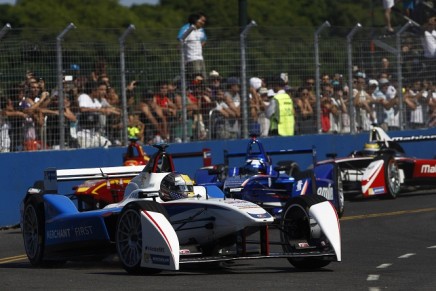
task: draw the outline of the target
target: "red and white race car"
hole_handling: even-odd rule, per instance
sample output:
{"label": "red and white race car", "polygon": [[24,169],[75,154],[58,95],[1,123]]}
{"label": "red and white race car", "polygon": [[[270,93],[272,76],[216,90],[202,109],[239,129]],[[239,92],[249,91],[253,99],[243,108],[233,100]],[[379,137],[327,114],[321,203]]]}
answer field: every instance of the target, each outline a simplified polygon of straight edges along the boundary
{"label": "red and white race car", "polygon": [[360,194],[365,198],[376,196],[392,198],[396,198],[400,192],[410,186],[418,187],[427,186],[432,186],[436,187],[436,159],[423,159],[407,156],[399,143],[404,141],[413,142],[435,139],[435,136],[428,136],[424,138],[417,139],[400,137],[394,138],[389,137],[383,129],[375,126],[369,131],[369,142],[365,144],[364,149],[352,152],[348,157],[341,158],[331,157],[331,159],[318,162],[314,167],[319,170],[332,163],[336,164],[339,168],[345,195]]}

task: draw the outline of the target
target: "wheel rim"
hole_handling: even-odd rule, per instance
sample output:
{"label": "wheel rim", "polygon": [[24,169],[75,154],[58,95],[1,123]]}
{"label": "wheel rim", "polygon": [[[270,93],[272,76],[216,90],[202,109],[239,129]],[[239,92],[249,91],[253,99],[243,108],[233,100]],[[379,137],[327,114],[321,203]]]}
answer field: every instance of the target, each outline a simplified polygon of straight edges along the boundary
{"label": "wheel rim", "polygon": [[309,225],[306,213],[304,209],[299,205],[293,205],[287,209],[282,220],[282,229],[281,234],[283,246],[284,250],[289,252],[291,247],[289,243],[294,240],[299,239],[308,239],[307,234],[309,230]]}
{"label": "wheel rim", "polygon": [[345,198],[344,199],[343,183],[342,178],[340,173],[338,173],[337,188],[339,204],[339,215],[343,215],[342,214],[344,210]]}
{"label": "wheel rim", "polygon": [[388,180],[388,185],[391,195],[396,196],[397,193],[399,192],[400,188],[399,172],[398,165],[394,162],[396,161],[391,161],[388,166],[388,174],[387,172]]}
{"label": "wheel rim", "polygon": [[39,234],[38,219],[37,215],[36,210],[33,205],[27,206],[24,214],[23,223],[23,236],[25,248],[27,254],[29,258],[33,258],[37,255],[39,244]]}
{"label": "wheel rim", "polygon": [[117,234],[117,246],[120,258],[127,267],[134,267],[138,265],[141,260],[142,246],[142,241],[141,220],[140,215],[138,211],[133,209],[129,209],[121,216],[119,224]]}

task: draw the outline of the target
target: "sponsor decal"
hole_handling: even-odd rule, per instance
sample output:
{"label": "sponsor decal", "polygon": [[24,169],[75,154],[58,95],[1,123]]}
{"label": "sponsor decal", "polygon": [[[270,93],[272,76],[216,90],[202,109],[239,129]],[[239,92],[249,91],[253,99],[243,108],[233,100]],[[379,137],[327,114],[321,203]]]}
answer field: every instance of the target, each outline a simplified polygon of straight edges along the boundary
{"label": "sponsor decal", "polygon": [[370,195],[374,195],[381,194],[385,193],[385,191],[384,187],[377,187],[373,188],[369,188],[368,190],[368,194]]}
{"label": "sponsor decal", "polygon": [[332,189],[331,184],[329,184],[328,187],[319,187],[317,190],[317,194],[324,197],[328,200],[333,200],[333,187]]}
{"label": "sponsor decal", "polygon": [[304,181],[300,180],[297,182],[296,189],[297,191],[301,191],[302,190],[303,182]]}
{"label": "sponsor decal", "polygon": [[74,228],[74,232],[76,237],[92,235],[93,233],[93,227],[91,226],[82,226],[80,227],[76,227]]}
{"label": "sponsor decal", "polygon": [[57,239],[70,238],[71,236],[69,227],[64,229],[60,229],[48,230],[46,233],[47,240],[48,239]]}
{"label": "sponsor decal", "polygon": [[421,173],[425,174],[426,173],[436,173],[436,165],[432,166],[428,164],[424,164],[422,165],[421,166]]}
{"label": "sponsor decal", "polygon": [[150,258],[152,263],[155,264],[164,265],[168,265],[170,264],[170,260],[169,256],[156,255],[150,254]]}
{"label": "sponsor decal", "polygon": [[303,243],[298,243],[298,247],[301,248],[308,248],[309,246],[309,244],[305,242]]}
{"label": "sponsor decal", "polygon": [[165,252],[165,248],[164,247],[150,246],[145,246],[144,249],[145,252],[149,251],[152,252],[158,252],[163,253]]}
{"label": "sponsor decal", "polygon": [[252,213],[248,213],[251,217],[263,219],[261,218],[268,218],[273,217],[267,212],[263,213],[257,214]]}
{"label": "sponsor decal", "polygon": [[397,137],[393,137],[392,140],[397,141],[414,141],[425,140],[429,140],[436,139],[436,135],[418,135],[420,136],[415,136]]}
{"label": "sponsor decal", "polygon": [[186,254],[190,254],[190,250],[188,249],[180,249],[179,253],[182,255]]}

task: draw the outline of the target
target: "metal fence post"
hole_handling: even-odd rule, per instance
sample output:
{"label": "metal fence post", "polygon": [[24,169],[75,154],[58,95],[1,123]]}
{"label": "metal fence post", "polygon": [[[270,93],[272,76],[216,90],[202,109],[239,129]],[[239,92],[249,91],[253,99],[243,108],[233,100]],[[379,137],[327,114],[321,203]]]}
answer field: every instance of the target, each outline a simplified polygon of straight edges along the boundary
{"label": "metal fence post", "polygon": [[64,111],[64,100],[63,79],[62,48],[61,43],[63,38],[68,31],[76,27],[72,22],[57,36],[56,41],[57,63],[57,73],[58,75],[57,82],[59,98],[58,111],[59,109],[59,133],[60,137],[59,140],[60,144],[60,148],[62,151],[65,147],[65,118],[63,113]]}
{"label": "metal fence post", "polygon": [[349,105],[350,127],[350,133],[353,134],[355,133],[355,113],[353,103],[353,85],[352,66],[353,62],[352,61],[352,39],[355,33],[362,27],[360,23],[357,23],[356,25],[350,32],[347,36],[347,41],[348,63],[348,83],[349,91],[348,89],[349,101]]}
{"label": "metal fence post", "polygon": [[186,109],[187,104],[186,83],[186,79],[185,56],[185,51],[184,53],[185,45],[185,41],[189,34],[195,29],[195,25],[191,25],[182,36],[180,39],[180,46],[181,62],[180,66],[181,70],[180,72],[181,78],[181,82],[182,104],[182,111],[183,133],[183,142],[187,142],[187,107]]}
{"label": "metal fence post", "polygon": [[400,29],[396,34],[396,45],[397,49],[396,53],[397,63],[397,78],[398,82],[397,91],[399,99],[399,115],[400,129],[403,130],[405,129],[405,118],[403,100],[404,98],[402,90],[403,86],[402,77],[402,65],[401,42],[401,34],[405,31],[410,27],[414,25],[413,21],[409,21],[402,27]]}
{"label": "metal fence post", "polygon": [[248,104],[247,91],[246,68],[246,42],[245,44],[246,37],[250,29],[254,26],[256,26],[256,21],[251,21],[240,34],[240,38],[241,60],[241,90],[242,96],[241,101],[242,117],[242,128],[243,138],[248,138]]}
{"label": "metal fence post", "polygon": [[2,39],[11,28],[11,26],[8,22],[0,31],[0,39]]}
{"label": "metal fence post", "polygon": [[329,27],[330,27],[330,22],[326,21],[315,31],[314,38],[315,62],[315,77],[316,87],[315,91],[316,95],[317,117],[317,132],[320,133],[322,132],[321,121],[321,116],[320,95],[320,67],[321,65],[319,61],[319,35],[324,28]]}
{"label": "metal fence post", "polygon": [[122,136],[123,144],[128,146],[128,135],[127,131],[128,121],[127,101],[126,88],[125,61],[125,40],[128,34],[136,28],[133,24],[130,24],[119,39],[120,51],[120,67],[121,81],[122,103],[122,131],[123,129]]}

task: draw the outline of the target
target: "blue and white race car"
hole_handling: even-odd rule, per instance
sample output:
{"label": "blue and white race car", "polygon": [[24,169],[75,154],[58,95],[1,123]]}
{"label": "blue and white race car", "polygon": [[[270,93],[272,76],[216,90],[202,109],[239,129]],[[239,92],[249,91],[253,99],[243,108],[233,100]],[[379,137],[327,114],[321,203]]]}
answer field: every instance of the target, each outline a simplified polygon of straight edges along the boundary
{"label": "blue and white race car", "polygon": [[[224,164],[202,167],[196,171],[194,179],[198,185],[215,185],[222,189],[227,197],[247,200],[257,204],[264,208],[276,218],[280,219],[283,208],[290,200],[296,197],[311,196],[323,196],[334,205],[339,217],[343,216],[344,208],[344,200],[341,177],[336,164],[330,164],[323,167],[301,171],[297,163],[293,161],[282,161],[274,165],[271,156],[276,155],[285,155],[308,154],[312,155],[312,162],[316,165],[316,148],[304,149],[294,149],[275,151],[266,151],[260,142],[254,134],[249,141],[246,152],[232,153],[224,152]],[[244,165],[239,166],[229,166],[229,158],[245,157]]]}
{"label": "blue and white race car", "polygon": [[[280,224],[271,228],[274,218],[257,204],[238,199],[226,198],[221,190],[214,185],[195,186],[187,175],[166,171],[172,163],[171,156],[165,151],[166,145],[161,145],[145,167],[118,167],[56,170],[51,168],[45,171],[43,183],[38,183],[28,190],[21,207],[21,224],[25,250],[32,265],[37,266],[57,265],[70,260],[100,259],[108,255],[117,254],[124,269],[133,274],[148,274],[166,270],[179,270],[181,264],[226,261],[259,258],[287,258],[295,268],[312,269],[324,267],[332,261],[341,261],[341,243],[339,222],[333,206],[322,196],[303,196],[290,199],[285,208]],[[67,195],[60,194],[58,189],[61,182],[108,178],[109,179],[130,177],[135,176],[126,187],[123,200],[100,209],[80,211],[76,201]],[[277,230],[280,234],[280,241],[270,241],[269,232]],[[258,244],[254,251],[251,247],[253,236]]]}

